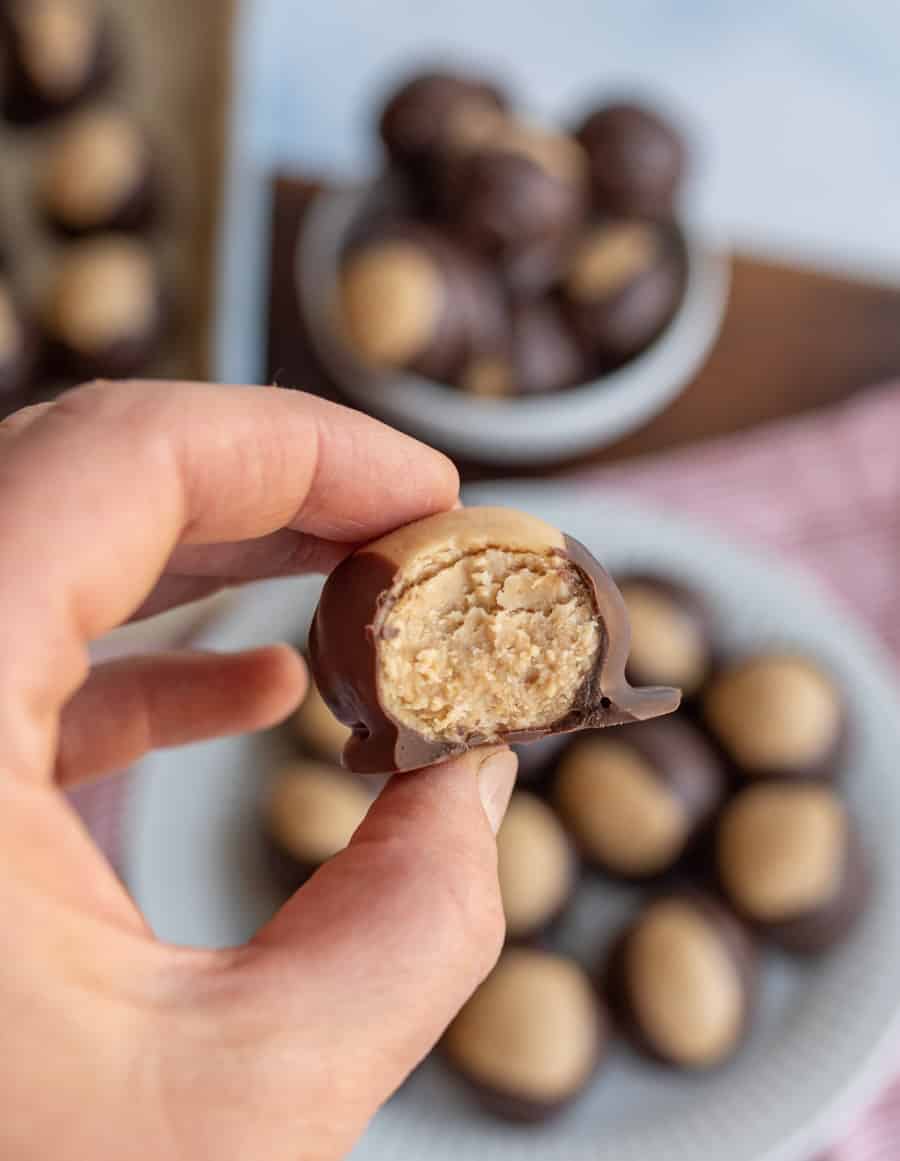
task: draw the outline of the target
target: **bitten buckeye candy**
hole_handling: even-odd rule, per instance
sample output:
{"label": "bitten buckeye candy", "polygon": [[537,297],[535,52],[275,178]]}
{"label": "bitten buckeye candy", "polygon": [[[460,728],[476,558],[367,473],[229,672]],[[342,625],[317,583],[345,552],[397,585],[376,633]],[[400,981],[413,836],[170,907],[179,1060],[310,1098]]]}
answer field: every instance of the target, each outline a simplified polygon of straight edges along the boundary
{"label": "bitten buckeye candy", "polygon": [[307,696],[293,718],[294,731],[302,746],[316,757],[336,765],[340,764],[342,752],[351,732],[347,727],[337,720],[322,698],[314,684],[310,684]]}
{"label": "bitten buckeye candy", "polygon": [[512,941],[527,940],[538,936],[561,915],[573,895],[576,881],[576,857],[566,833],[551,809],[533,794],[518,790],[512,797],[497,838],[499,879],[508,937]]}
{"label": "bitten buckeye candy", "polygon": [[74,236],[101,230],[139,230],[149,223],[155,207],[155,179],[149,142],[132,118],[118,110],[104,109],[82,114],[67,125],[51,152],[41,186],[41,197],[47,218],[63,233]]}
{"label": "bitten buckeye candy", "polygon": [[354,731],[344,751],[344,765],[358,772],[385,773],[430,765],[485,743],[528,741],[556,733],[645,719],[675,710],[681,697],[677,689],[632,689],[623,678],[628,649],[628,625],[624,605],[610,577],[579,543],[530,515],[503,508],[469,508],[430,517],[401,529],[355,552],[338,566],[326,582],[312,625],[309,647],[315,681],[334,714]]}
{"label": "bitten buckeye candy", "polygon": [[616,578],[628,611],[631,628],[631,646],[627,669],[629,679],[638,683],[671,684],[681,688],[685,699],[697,693],[708,677],[712,662],[712,616],[704,600],[694,589],[670,579],[646,574],[634,574]]}
{"label": "bitten buckeye candy", "polygon": [[291,887],[298,885],[321,865],[344,849],[363,820],[373,800],[363,783],[342,771],[323,763],[312,761],[298,761],[282,768],[273,778],[264,806],[266,831],[275,849],[277,871],[284,882]]}
{"label": "bitten buckeye candy", "polygon": [[765,935],[788,950],[807,953],[823,951],[844,939],[864,908],[867,880],[860,842],[848,810],[829,787],[794,783],[768,783],[746,788],[729,803],[719,822],[716,845],[717,868],[721,883],[735,909]]}
{"label": "bitten buckeye candy", "polygon": [[562,281],[563,297],[572,326],[589,355],[614,363],[635,355],[657,337],[674,315],[683,291],[683,267],[675,240],[671,233],[651,223],[622,220],[612,220],[591,226],[576,243]]}
{"label": "bitten buckeye candy", "polygon": [[112,55],[108,28],[95,0],[5,0],[0,6],[0,27],[6,60],[3,106],[4,116],[16,123],[29,124],[66,111],[101,87],[108,80],[112,70]]}
{"label": "bitten buckeye candy", "polygon": [[616,103],[597,110],[586,117],[576,134],[589,159],[590,182],[595,209],[608,214],[664,219],[672,217],[686,166],[686,148],[676,129],[652,110],[635,104]]}
{"label": "bitten buckeye candy", "polygon": [[515,1121],[540,1121],[562,1110],[583,1090],[602,1060],[608,1035],[606,1017],[587,976],[575,963],[554,954],[514,947],[504,952],[496,968],[454,1019],[443,1039],[444,1055],[457,1072],[469,1082],[487,1110]]}
{"label": "bitten buckeye candy", "polygon": [[745,1036],[754,1002],[756,957],[752,943],[737,920],[709,897],[695,891],[663,896],[648,904],[624,931],[612,949],[605,973],[609,1003],[637,1048],[661,1062],[684,1069],[706,1069],[722,1063],[736,1051]]}
{"label": "bitten buckeye candy", "polygon": [[812,660],[793,654],[760,654],[729,664],[712,680],[704,696],[703,709],[708,726],[735,767],[745,777],[832,778],[838,774],[846,731],[845,710],[842,695],[830,676]]}
{"label": "bitten buckeye candy", "polygon": [[343,260],[340,280],[339,325],[345,342],[361,364],[375,370],[408,370],[439,381],[450,381],[458,371],[482,351],[500,346],[506,326],[500,291],[488,271],[438,232],[420,224],[409,222],[392,226],[352,247]]}
{"label": "bitten buckeye candy", "polygon": [[415,76],[403,84],[387,101],[379,120],[379,132],[392,163],[399,169],[420,180],[432,178],[434,164],[447,147],[458,140],[468,140],[475,128],[500,115],[506,103],[502,94],[490,84],[469,77],[441,72],[429,72]]}
{"label": "bitten buckeye candy", "polygon": [[143,369],[156,352],[162,329],[162,294],[155,262],[149,249],[139,242],[118,235],[79,242],[67,252],[57,272],[45,305],[44,323],[60,372],[76,378],[105,377],[122,379]]}
{"label": "bitten buckeye candy", "polygon": [[564,755],[557,770],[553,793],[554,804],[585,860],[610,873],[630,879],[649,878],[670,869],[720,804],[724,790],[724,777],[714,753],[699,732],[689,724],[672,718],[578,738]]}

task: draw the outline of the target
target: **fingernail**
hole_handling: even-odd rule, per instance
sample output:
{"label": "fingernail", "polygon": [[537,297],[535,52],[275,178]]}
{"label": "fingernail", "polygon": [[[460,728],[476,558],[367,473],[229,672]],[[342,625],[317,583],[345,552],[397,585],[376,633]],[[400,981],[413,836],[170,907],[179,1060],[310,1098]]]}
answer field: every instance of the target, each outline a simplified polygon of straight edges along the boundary
{"label": "fingernail", "polygon": [[479,791],[482,804],[493,833],[497,834],[506,812],[515,783],[518,766],[518,757],[507,748],[490,754],[482,763],[478,771]]}

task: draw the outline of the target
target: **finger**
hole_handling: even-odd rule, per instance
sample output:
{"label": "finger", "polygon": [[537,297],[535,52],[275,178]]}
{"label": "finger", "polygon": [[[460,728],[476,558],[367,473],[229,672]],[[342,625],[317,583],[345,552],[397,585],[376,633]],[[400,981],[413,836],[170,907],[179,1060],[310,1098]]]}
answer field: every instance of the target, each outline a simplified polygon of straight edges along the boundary
{"label": "finger", "polygon": [[[281,1003],[280,1024],[288,1037],[296,1034],[291,1002],[302,1008],[305,1038],[322,1047],[321,1074],[341,1073],[346,1095],[362,1124],[425,1055],[464,1002],[489,971],[499,955],[504,929],[498,882],[495,836],[514,785],[517,758],[506,749],[476,751],[459,760],[391,780],[346,851],[325,865],[257,937],[251,970],[254,988],[273,988]],[[283,984],[292,974],[300,973],[294,993]]]}
{"label": "finger", "polygon": [[88,680],[65,707],[62,716],[56,770],[57,781],[64,786],[124,768],[152,750],[187,744],[204,739],[265,728],[282,720],[297,706],[306,688],[305,667],[296,653],[285,645],[231,655],[204,653],[177,653],[128,658],[97,666]]}
{"label": "finger", "polygon": [[127,619],[148,595],[178,543],[207,544],[256,539],[288,526],[318,538],[352,543],[453,504],[459,483],[452,465],[442,456],[360,414],[296,392],[273,389],[164,384],[97,384],[66,394],[12,441],[0,462],[0,603],[9,612],[0,652],[0,731],[11,768],[50,771],[55,747],[54,729],[59,709],[86,678],[86,642]]}
{"label": "finger", "polygon": [[53,401],[30,405],[14,412],[0,422],[0,441],[4,442],[20,434],[29,426],[55,405]]}

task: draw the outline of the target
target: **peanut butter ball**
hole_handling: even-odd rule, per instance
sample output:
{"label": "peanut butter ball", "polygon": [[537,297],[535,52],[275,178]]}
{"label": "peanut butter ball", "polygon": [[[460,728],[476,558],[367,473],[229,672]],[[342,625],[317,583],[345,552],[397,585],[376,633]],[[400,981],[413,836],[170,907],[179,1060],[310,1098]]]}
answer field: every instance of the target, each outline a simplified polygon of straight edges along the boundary
{"label": "peanut butter ball", "polygon": [[644,719],[673,711],[681,698],[677,690],[664,688],[632,689],[623,678],[629,635],[624,605],[610,577],[580,544],[533,516],[503,508],[469,508],[434,516],[407,526],[357,551],[338,566],[326,583],[311,628],[309,652],[316,683],[334,714],[354,731],[343,753],[346,766],[358,772],[385,773],[432,764],[484,743],[532,741],[556,733]]}
{"label": "peanut butter ball", "polygon": [[539,935],[560,916],[571,899],[575,888],[577,862],[569,839],[552,810],[536,796],[526,791],[515,791],[498,835],[498,868],[508,939],[518,941],[531,939]]}
{"label": "peanut butter ball", "polygon": [[696,695],[708,677],[712,664],[712,616],[703,598],[692,588],[668,578],[647,574],[632,574],[617,579],[627,608],[632,631],[628,667],[629,678],[639,683],[671,684],[681,688],[685,699]]}

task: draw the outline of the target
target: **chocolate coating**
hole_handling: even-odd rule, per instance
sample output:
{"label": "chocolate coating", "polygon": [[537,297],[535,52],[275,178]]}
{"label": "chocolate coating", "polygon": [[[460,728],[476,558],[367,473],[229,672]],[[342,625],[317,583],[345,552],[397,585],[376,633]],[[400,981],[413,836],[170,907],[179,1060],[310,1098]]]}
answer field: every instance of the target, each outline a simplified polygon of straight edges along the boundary
{"label": "chocolate coating", "polygon": [[613,366],[639,353],[661,333],[674,315],[683,295],[686,263],[682,240],[675,232],[649,223],[621,220],[613,220],[592,225],[575,244],[562,283],[562,296],[571,324],[588,355]]}
{"label": "chocolate coating", "polygon": [[0,38],[5,59],[5,75],[3,89],[3,115],[14,124],[29,125],[66,112],[105,87],[113,74],[114,54],[110,29],[94,0],[6,0],[0,7]]}
{"label": "chocolate coating", "polygon": [[639,684],[671,684],[680,687],[686,700],[696,694],[708,678],[713,660],[713,623],[711,611],[703,596],[694,589],[671,578],[649,574],[634,573],[616,578],[628,611],[632,630],[627,672],[630,680]]}
{"label": "chocolate coating", "polygon": [[703,694],[702,709],[706,724],[738,774],[748,779],[775,778],[808,780],[833,779],[839,775],[849,735],[844,698],[833,680],[814,660],[791,652],[761,653],[727,663],[717,672]]}
{"label": "chocolate coating", "polygon": [[341,328],[346,342],[362,363],[375,369],[408,370],[438,381],[450,382],[460,369],[483,351],[503,346],[506,320],[499,287],[487,268],[438,231],[419,222],[394,222],[379,232],[369,232],[347,253],[343,264],[341,290]]}
{"label": "chocolate coating", "polygon": [[423,73],[406,81],[387,101],[379,118],[379,133],[392,164],[423,184],[432,179],[436,160],[457,138],[461,131],[465,136],[468,120],[499,114],[506,105],[505,97],[492,85],[466,76],[437,71]]}
{"label": "chocolate coating", "polygon": [[602,1061],[608,1037],[608,1020],[588,978],[576,964],[559,956],[533,949],[513,948],[505,951],[494,971],[451,1023],[442,1043],[445,1059],[471,1085],[473,1092],[487,1110],[505,1119],[535,1123],[557,1114],[582,1092]]}
{"label": "chocolate coating", "polygon": [[552,794],[553,802],[586,862],[613,875],[638,882],[666,873],[678,862],[721,803],[726,781],[717,756],[697,729],[684,720],[672,717],[630,726],[612,732],[578,737],[563,757],[556,772]]}
{"label": "chocolate coating", "polygon": [[55,143],[42,179],[40,194],[47,220],[64,237],[77,237],[98,232],[141,231],[152,222],[157,208],[158,182],[149,141],[137,124],[126,114],[114,109],[102,109],[83,114],[69,123]]}
{"label": "chocolate coating", "polygon": [[[428,766],[489,742],[528,742],[557,733],[647,719],[675,710],[681,698],[677,690],[662,688],[632,689],[624,678],[629,632],[624,603],[609,575],[581,544],[533,517],[507,509],[469,508],[427,518],[363,547],[340,564],[326,582],[310,631],[309,652],[315,681],[334,715],[354,730],[342,756],[346,767],[357,772],[384,773]],[[402,589],[410,590],[409,579],[438,559],[442,567],[498,547],[504,551],[546,558],[553,575],[564,564],[588,596],[598,645],[568,707],[554,721],[511,730],[500,726],[488,733],[473,730],[462,736],[431,735],[403,724],[384,707],[394,691],[384,689],[380,676],[381,655],[392,639],[385,637],[385,624]]]}
{"label": "chocolate coating", "polygon": [[12,288],[4,275],[0,272],[0,399],[4,404],[24,402],[26,393],[33,386],[39,355],[39,344],[36,329],[13,294]]}
{"label": "chocolate coating", "polygon": [[157,352],[164,328],[164,300],[155,261],[150,250],[137,240],[111,235],[78,242],[69,249],[59,266],[45,302],[44,323],[49,345],[49,356],[58,374],[80,380],[94,377],[125,378],[144,370]]}
{"label": "chocolate coating", "polygon": [[456,151],[447,158],[442,171],[440,197],[445,218],[464,243],[497,263],[512,294],[530,296],[539,294],[555,281],[564,265],[569,246],[586,212],[584,159],[578,147],[565,137],[509,122],[475,148]]}
{"label": "chocolate coating", "polygon": [[342,750],[349,736],[349,730],[336,719],[325,703],[314,684],[311,684],[306,697],[292,719],[295,734],[303,749],[313,756],[336,765],[340,764]]}
{"label": "chocolate coating", "polygon": [[631,921],[613,945],[602,974],[607,996],[619,1025],[638,1050],[661,1063],[677,1068],[706,1069],[719,1065],[736,1051],[746,1035],[754,1007],[758,966],[755,948],[744,927],[731,913],[705,893],[688,889],[668,893],[654,899]]}
{"label": "chocolate coating", "polygon": [[673,215],[677,197],[686,167],[686,148],[680,133],[656,112],[640,105],[629,103],[614,103],[590,113],[578,129],[577,136],[588,155],[592,195],[595,209],[603,213],[666,220]]}
{"label": "chocolate coating", "polygon": [[845,806],[828,786],[791,782],[768,782],[745,788],[727,805],[718,824],[716,838],[716,869],[724,891],[735,910],[764,936],[788,951],[801,954],[819,954],[844,941],[864,911],[870,882],[859,832]]}

